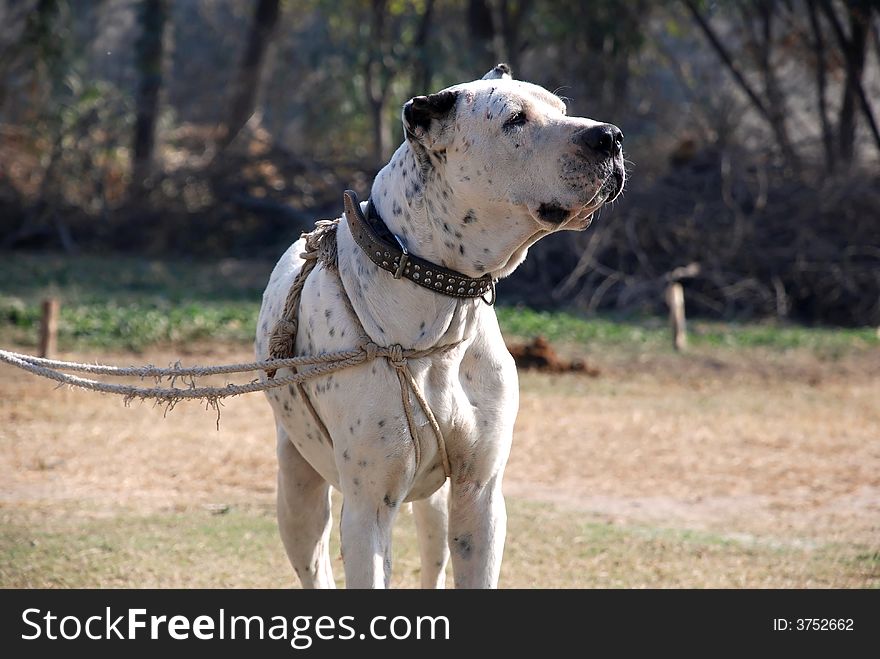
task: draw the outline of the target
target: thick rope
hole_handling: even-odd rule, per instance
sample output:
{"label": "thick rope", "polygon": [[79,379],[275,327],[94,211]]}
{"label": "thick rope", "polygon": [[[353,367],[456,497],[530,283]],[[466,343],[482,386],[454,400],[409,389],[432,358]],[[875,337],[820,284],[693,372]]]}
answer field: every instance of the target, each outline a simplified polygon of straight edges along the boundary
{"label": "thick rope", "polygon": [[[277,323],[269,342],[270,359],[236,364],[184,367],[178,363],[165,369],[150,365],[139,367],[122,367],[51,360],[0,349],[0,361],[63,384],[99,392],[123,395],[126,403],[136,399],[153,399],[171,408],[181,400],[200,399],[219,412],[220,400],[228,397],[293,385],[297,386],[309,411],[330,444],[333,440],[303,387],[304,382],[379,358],[385,358],[396,371],[401,389],[401,399],[413,443],[417,468],[421,461],[421,451],[412,403],[408,391],[413,393],[436,438],[445,476],[451,478],[451,470],[442,431],[408,365],[408,360],[430,356],[454,348],[457,343],[420,350],[407,350],[398,345],[380,346],[370,340],[352,309],[361,337],[360,345],[355,349],[308,356],[294,356],[301,293],[307,278],[319,261],[333,271],[336,266],[336,243],[335,236],[338,220],[318,221],[315,231],[304,235],[306,251],[301,254],[304,262],[288,293],[281,319]],[[212,375],[241,373],[264,371],[268,378],[244,384],[228,384],[222,387],[196,387],[194,378]],[[170,386],[145,387],[125,384],[112,384],[68,374],[62,371],[81,372],[107,376],[170,379]],[[292,369],[292,375],[276,378],[276,372],[283,368]],[[174,386],[178,377],[189,383],[187,388]],[[351,302],[345,295],[345,302],[351,310]]]}
{"label": "thick rope", "polygon": [[[336,264],[336,241],[323,239],[330,234],[334,236],[339,220],[321,220],[316,223],[316,230],[304,235],[305,241],[305,251],[300,255],[304,262],[288,291],[281,317],[273,331],[269,341],[268,352],[270,358],[282,359],[293,356],[295,351],[295,341],[298,328],[299,306],[303,288],[308,277],[320,260],[326,265]],[[275,375],[275,371],[269,370],[266,374],[271,378]]]}
{"label": "thick rope", "polygon": [[[127,400],[152,398],[164,403],[174,404],[185,399],[202,399],[212,404],[222,398],[272,389],[306,381],[379,358],[396,355],[398,346],[385,347],[370,343],[356,349],[311,356],[216,366],[170,367],[142,366],[122,367],[59,361],[37,357],[7,350],[0,350],[0,360],[34,374],[83,389],[124,396]],[[289,376],[262,381],[256,380],[247,384],[228,384],[222,387],[194,387],[192,378],[208,375],[276,370],[298,366],[311,366],[311,368]],[[124,384],[113,384],[66,374],[61,371],[76,371],[110,376],[171,379],[172,385],[165,387],[142,387]],[[404,350],[403,354],[408,358],[426,357],[438,351],[432,350]],[[190,386],[186,388],[172,386],[177,378],[189,378]]]}
{"label": "thick rope", "polygon": [[[162,403],[174,404],[185,399],[204,399],[211,405],[223,398],[296,384],[354,366],[381,357],[389,357],[396,352],[397,345],[391,348],[368,344],[356,349],[313,356],[209,367],[180,367],[158,368],[154,366],[124,368],[44,359],[0,349],[0,361],[63,384],[100,392],[122,395],[127,399],[155,399]],[[312,366],[307,369],[289,376],[244,384],[230,384],[220,387],[195,387],[191,378],[222,373],[234,373],[263,370],[267,371],[296,366]],[[106,383],[63,373],[64,370],[97,373],[110,376],[170,378],[172,386],[142,387],[134,385]],[[404,351],[406,357],[424,357],[437,351],[436,350]],[[173,386],[173,382],[177,377],[190,378],[190,386],[186,388]]]}

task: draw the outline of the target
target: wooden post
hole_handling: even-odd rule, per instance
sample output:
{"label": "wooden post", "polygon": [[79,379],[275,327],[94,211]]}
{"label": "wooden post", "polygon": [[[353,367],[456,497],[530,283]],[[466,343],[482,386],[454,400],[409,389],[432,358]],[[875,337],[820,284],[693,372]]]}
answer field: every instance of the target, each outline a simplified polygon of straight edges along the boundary
{"label": "wooden post", "polygon": [[666,290],[666,301],[669,308],[669,315],[673,338],[673,346],[676,351],[684,351],[687,347],[687,336],[683,287],[679,282],[674,281],[669,283]]}
{"label": "wooden post", "polygon": [[48,298],[43,301],[42,306],[42,312],[40,336],[40,357],[51,359],[55,356],[57,345],[57,335],[60,304],[58,298]]}

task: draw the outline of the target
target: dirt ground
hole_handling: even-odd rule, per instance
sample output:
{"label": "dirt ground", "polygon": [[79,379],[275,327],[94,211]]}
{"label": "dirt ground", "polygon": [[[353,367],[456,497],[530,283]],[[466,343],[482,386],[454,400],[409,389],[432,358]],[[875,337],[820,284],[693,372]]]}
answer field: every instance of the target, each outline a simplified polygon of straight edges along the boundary
{"label": "dirt ground", "polygon": [[[875,350],[828,358],[792,351],[782,354],[744,350],[686,354],[607,354],[585,355],[602,375],[521,373],[521,406],[504,487],[510,500],[536,503],[607,524],[637,524],[719,534],[726,539],[752,539],[800,547],[816,545],[852,546],[867,560],[867,568],[829,583],[855,587],[880,585],[880,354]],[[223,406],[219,432],[215,427],[215,414],[196,403],[183,403],[170,412],[139,402],[126,407],[119,398],[68,389],[0,365],[0,514],[38,529],[56,516],[84,520],[130,514],[169,513],[234,505],[272,507],[275,488],[274,444],[270,409],[260,394],[231,399]],[[174,362],[184,351],[168,349],[140,354],[66,354],[61,357],[121,364]],[[187,350],[183,363],[216,363],[249,359],[247,346],[203,346]],[[16,584],[14,563],[5,565],[4,581]]]}

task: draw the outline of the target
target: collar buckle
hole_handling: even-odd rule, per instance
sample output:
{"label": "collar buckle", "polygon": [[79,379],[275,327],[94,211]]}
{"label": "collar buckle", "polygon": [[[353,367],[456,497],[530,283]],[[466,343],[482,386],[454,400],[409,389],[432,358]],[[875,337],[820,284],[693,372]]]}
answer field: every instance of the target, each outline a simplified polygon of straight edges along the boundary
{"label": "collar buckle", "polygon": [[402,238],[401,238],[396,234],[392,234],[399,246],[402,252],[400,257],[399,264],[393,275],[394,279],[400,279],[409,260],[409,253],[406,245]]}

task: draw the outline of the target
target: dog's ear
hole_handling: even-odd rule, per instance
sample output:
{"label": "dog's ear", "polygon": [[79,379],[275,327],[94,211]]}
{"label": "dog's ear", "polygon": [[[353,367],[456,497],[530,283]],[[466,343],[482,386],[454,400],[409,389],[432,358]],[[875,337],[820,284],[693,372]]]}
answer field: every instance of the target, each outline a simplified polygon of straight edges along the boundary
{"label": "dog's ear", "polygon": [[512,79],[512,73],[509,65],[505,63],[498,63],[494,68],[485,74],[482,78],[483,80],[502,79]]}
{"label": "dog's ear", "polygon": [[459,95],[458,91],[444,91],[426,96],[418,96],[413,98],[404,105],[402,116],[405,131],[408,139],[418,142],[429,148],[441,148],[449,119],[452,115]]}

